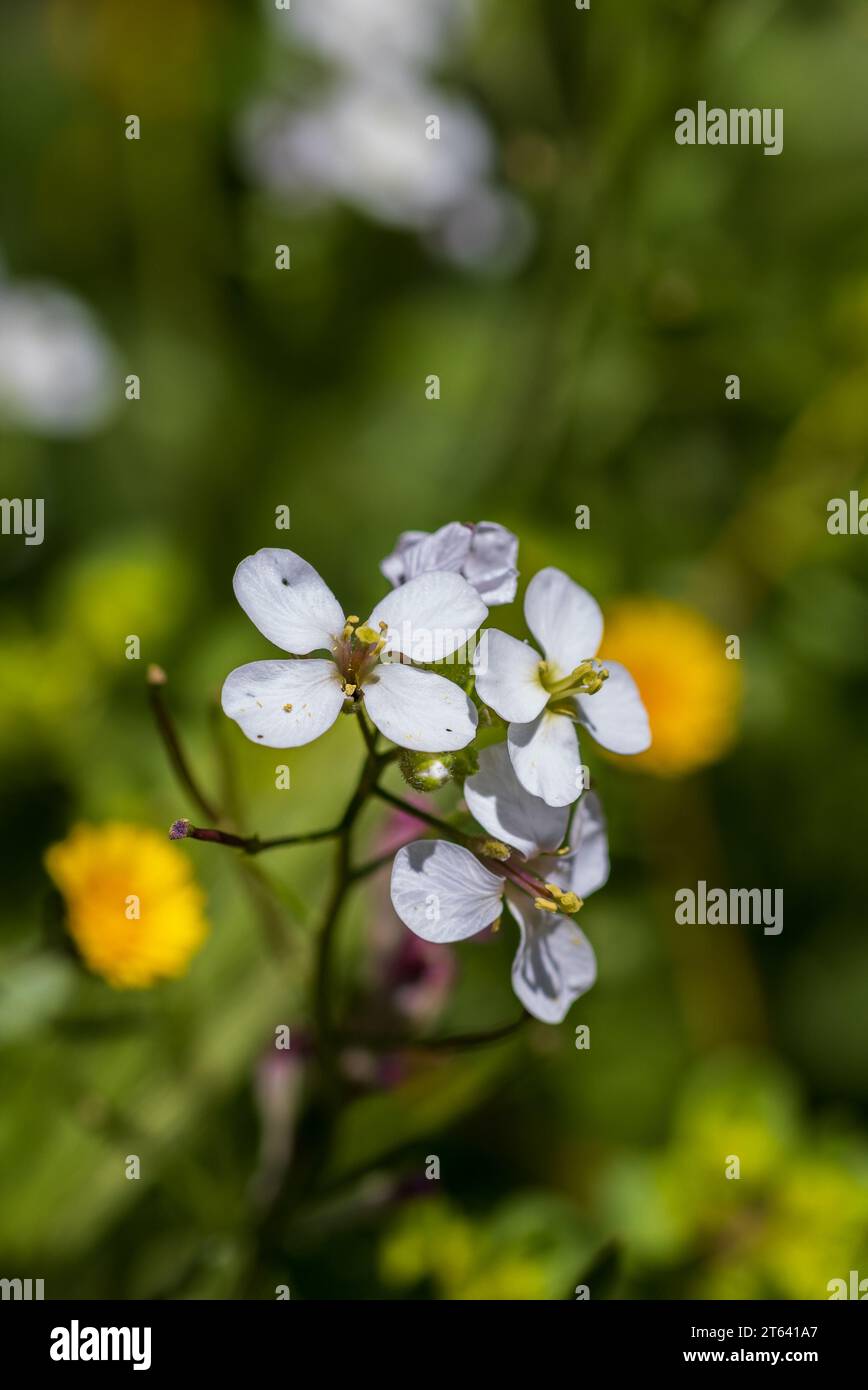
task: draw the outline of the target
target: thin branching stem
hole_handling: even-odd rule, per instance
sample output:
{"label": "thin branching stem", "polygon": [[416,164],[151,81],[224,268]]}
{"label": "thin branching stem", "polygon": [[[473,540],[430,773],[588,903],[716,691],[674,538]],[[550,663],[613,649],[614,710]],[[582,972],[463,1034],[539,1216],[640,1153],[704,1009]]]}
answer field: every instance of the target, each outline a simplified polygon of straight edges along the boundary
{"label": "thin branching stem", "polygon": [[198,808],[208,820],[215,821],[221,819],[210,800],[203,792],[192,772],[184,751],[172,717],[163,696],[163,688],[166,682],[165,674],[158,667],[151,667],[148,673],[148,695],[154,719],[175,774]]}
{"label": "thin branching stem", "polygon": [[451,839],[464,843],[470,839],[447,822],[395,795],[377,784],[373,789],[373,794],[402,812],[441,831]]}

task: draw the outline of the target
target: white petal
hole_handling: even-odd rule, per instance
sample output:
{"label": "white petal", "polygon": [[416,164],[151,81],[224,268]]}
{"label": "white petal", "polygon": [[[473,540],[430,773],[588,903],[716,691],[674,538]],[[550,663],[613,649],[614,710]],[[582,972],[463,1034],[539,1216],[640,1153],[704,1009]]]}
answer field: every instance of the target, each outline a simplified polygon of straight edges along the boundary
{"label": "white petal", "polygon": [[525,723],[535,719],[547,703],[548,694],[540,682],[539,670],[542,658],[534,648],[497,629],[487,629],[482,633],[473,661],[477,690],[482,700],[506,720]]}
{"label": "white petal", "polygon": [[405,582],[409,576],[407,572],[407,553],[430,533],[422,531],[405,531],[400,534],[393,550],[380,564],[380,572],[392,583],[393,587],[397,587]]}
{"label": "white petal", "polygon": [[563,807],[578,799],[582,789],[582,780],[578,741],[573,723],[567,716],[545,711],[531,723],[510,723],[508,730],[508,750],[517,777],[528,792],[543,799],[550,806]]}
{"label": "white petal", "polygon": [[402,847],[396,855],[391,878],[392,902],[399,917],[415,934],[428,941],[441,943],[460,940],[476,934],[495,921],[501,912],[504,880],[488,871],[468,849],[447,841],[421,840]]}
{"label": "white petal", "polygon": [[415,577],[383,598],[366,622],[376,631],[380,622],[388,624],[387,651],[399,652],[417,662],[436,662],[449,656],[468,643],[487,614],[487,608],[471,585],[457,573],[432,571]]}
{"label": "white petal", "polygon": [[344,615],[334,595],[312,566],[290,550],[272,548],[260,550],[240,563],[234,575],[233,586],[238,602],[262,634],[283,650],[301,655],[320,649],[330,649],[335,638],[341,634],[344,624]]}
{"label": "white petal", "polygon": [[562,1022],[572,1004],[594,984],[597,972],[595,956],[590,943],[572,919],[542,911],[533,907],[529,899],[509,890],[509,906],[520,925],[521,941],[512,966],[512,987],[523,1006],[535,1017],[543,1022],[555,1024]]}
{"label": "white petal", "polygon": [[510,603],[515,599],[518,574],[517,566],[518,538],[500,524],[483,521],[473,527],[470,549],[462,569],[463,574],[481,596],[489,607]]}
{"label": "white petal", "polygon": [[608,879],[610,868],[606,824],[599,798],[594,791],[586,791],[575,810],[569,834],[570,854],[559,858],[546,858],[535,866],[540,877],[574,892],[583,899],[602,887]]}
{"label": "white petal", "polygon": [[399,538],[395,551],[381,563],[381,571],[396,587],[421,574],[430,571],[449,571],[459,573],[469,553],[472,537],[472,528],[457,522],[445,525],[432,534],[421,532],[404,532]]}
{"label": "white petal", "polygon": [[237,722],[249,739],[268,747],[289,748],[309,743],[333,725],[345,701],[337,668],[331,660],[317,658],[297,660],[267,660],[247,664],[232,671],[225,681],[222,692],[223,711]]}
{"label": "white petal", "polygon": [[506,744],[501,743],[481,750],[479,757],[479,771],[464,782],[464,794],[468,807],[479,824],[493,837],[503,841],[530,857],[544,850],[555,850],[561,845],[567,828],[568,809],[550,807],[538,797],[532,795],[521,785],[514,771]]}
{"label": "white petal", "polygon": [[542,648],[547,659],[555,663],[563,676],[568,675],[581,661],[594,657],[599,649],[603,631],[602,612],[593,596],[556,568],[546,568],[537,573],[530,582],[525,595],[524,610],[528,626]]}
{"label": "white petal", "polygon": [[446,752],[461,749],[473,740],[477,724],[477,712],[471,700],[458,685],[437,674],[398,663],[380,662],[363,686],[365,705],[372,721],[385,736],[401,747],[423,752]]}
{"label": "white petal", "polygon": [[651,745],[651,733],[647,714],[634,679],[619,662],[604,662],[610,676],[594,695],[579,695],[577,699],[582,723],[587,727],[597,742],[610,751],[621,754],[636,754],[644,751]]}

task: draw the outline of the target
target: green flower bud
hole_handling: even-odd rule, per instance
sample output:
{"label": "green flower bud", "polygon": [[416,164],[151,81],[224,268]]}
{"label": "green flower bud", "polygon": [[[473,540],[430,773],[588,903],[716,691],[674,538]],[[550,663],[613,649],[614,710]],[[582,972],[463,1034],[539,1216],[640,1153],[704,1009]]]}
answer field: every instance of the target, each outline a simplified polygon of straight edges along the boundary
{"label": "green flower bud", "polygon": [[445,786],[454,777],[454,753],[423,753],[404,749],[401,753],[399,760],[399,768],[405,780],[411,787],[420,792],[433,792]]}
{"label": "green flower bud", "polygon": [[451,781],[461,782],[478,771],[478,752],[470,746],[457,752],[439,753],[425,753],[402,750],[399,760],[399,768],[406,782],[418,792],[433,792],[441,788]]}

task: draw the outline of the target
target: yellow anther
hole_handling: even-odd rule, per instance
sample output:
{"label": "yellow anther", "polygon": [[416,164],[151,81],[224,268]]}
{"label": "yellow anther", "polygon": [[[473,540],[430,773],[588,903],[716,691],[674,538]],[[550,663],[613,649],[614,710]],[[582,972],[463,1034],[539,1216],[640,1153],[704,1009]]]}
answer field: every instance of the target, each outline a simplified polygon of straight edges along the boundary
{"label": "yellow anther", "polygon": [[481,852],[484,856],[493,858],[502,862],[506,862],[510,857],[511,852],[508,846],[502,842],[494,839],[487,839],[482,843]]}
{"label": "yellow anther", "polygon": [[560,910],[569,915],[576,913],[580,910],[583,905],[583,900],[573,892],[569,892],[562,895],[559,901]]}
{"label": "yellow anther", "polygon": [[559,848],[556,852],[556,856],[565,856],[571,853],[571,846],[568,844]]}
{"label": "yellow anther", "polygon": [[389,626],[387,622],[380,620],[378,624],[379,631],[375,631],[368,623],[358,627],[355,634],[357,639],[367,645],[374,646],[374,654],[378,655],[384,648],[388,639]]}
{"label": "yellow anther", "polygon": [[344,682],[343,687],[343,692],[347,698],[352,698],[358,688],[355,684]]}
{"label": "yellow anther", "polygon": [[283,705],[283,710],[288,713],[292,712],[293,706],[290,702]]}
{"label": "yellow anther", "polygon": [[499,932],[501,925],[502,918],[499,916],[491,925],[490,929],[493,934]]}
{"label": "yellow anther", "polygon": [[536,908],[554,913],[557,912],[557,905],[549,899],[538,897],[534,899],[534,905]]}
{"label": "yellow anther", "polygon": [[592,694],[597,693],[609,676],[608,669],[601,668],[592,672],[585,677],[585,693]]}
{"label": "yellow anther", "polygon": [[355,627],[360,621],[358,615],[350,615],[345,619],[345,623],[342,636],[345,641],[349,639],[353,632]]}

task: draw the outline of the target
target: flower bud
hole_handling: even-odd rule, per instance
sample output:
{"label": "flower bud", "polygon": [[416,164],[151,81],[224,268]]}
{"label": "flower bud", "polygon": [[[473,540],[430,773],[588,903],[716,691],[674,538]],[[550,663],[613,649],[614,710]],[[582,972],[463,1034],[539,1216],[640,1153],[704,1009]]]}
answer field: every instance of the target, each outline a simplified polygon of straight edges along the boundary
{"label": "flower bud", "polygon": [[411,787],[420,792],[433,792],[445,786],[454,776],[454,754],[422,753],[404,749],[401,753],[399,760],[399,767],[404,779]]}

